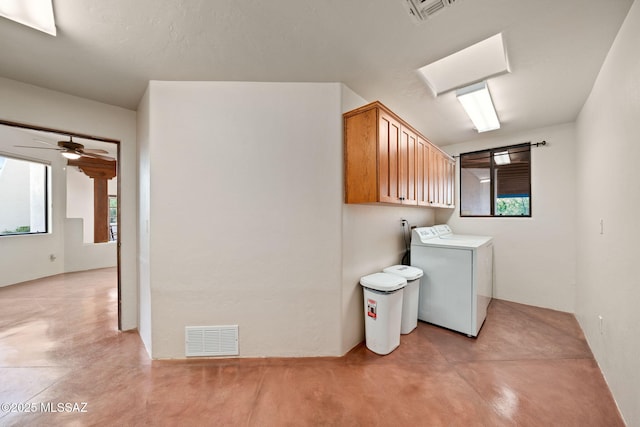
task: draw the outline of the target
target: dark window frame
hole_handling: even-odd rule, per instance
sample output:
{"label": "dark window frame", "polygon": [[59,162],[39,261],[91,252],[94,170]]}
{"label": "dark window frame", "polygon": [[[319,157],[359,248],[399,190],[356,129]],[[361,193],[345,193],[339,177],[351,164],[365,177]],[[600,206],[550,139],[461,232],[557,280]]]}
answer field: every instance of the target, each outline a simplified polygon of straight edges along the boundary
{"label": "dark window frame", "polygon": [[[531,175],[531,143],[524,143],[487,149],[480,150],[472,152],[461,153],[459,156],[460,167],[459,168],[459,184],[460,192],[459,215],[463,218],[531,218],[533,213],[532,210],[533,204],[532,200]],[[496,174],[495,154],[501,152],[512,150],[515,152],[520,149],[524,149],[529,152],[528,167],[528,187],[527,187],[529,203],[529,207],[528,214],[518,215],[497,215],[495,211],[497,202],[496,187],[494,182]],[[463,169],[463,156],[476,156],[481,155],[485,152],[489,160],[490,196],[490,215],[483,215],[463,214],[463,204],[462,200],[463,194],[462,177]]]}

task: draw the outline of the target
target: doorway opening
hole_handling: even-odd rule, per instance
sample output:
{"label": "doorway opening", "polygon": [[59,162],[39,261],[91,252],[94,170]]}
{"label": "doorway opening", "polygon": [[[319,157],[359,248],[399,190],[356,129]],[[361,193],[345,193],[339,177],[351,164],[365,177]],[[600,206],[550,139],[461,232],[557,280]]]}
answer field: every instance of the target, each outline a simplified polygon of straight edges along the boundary
{"label": "doorway opening", "polygon": [[[23,158],[25,152],[30,153],[28,158],[38,158],[38,152],[42,153],[48,149],[50,154],[58,150],[66,159],[66,171],[72,168],[81,172],[93,182],[93,204],[91,217],[86,216],[94,229],[91,234],[92,243],[104,243],[115,242],[117,278],[117,308],[118,330],[122,330],[122,320],[121,305],[122,301],[121,284],[121,241],[119,232],[121,187],[120,172],[120,140],[79,133],[66,130],[4,120],[0,119],[0,125],[25,131],[33,136],[29,145],[7,143],[6,147],[0,146],[0,151]],[[116,177],[115,187],[107,185]],[[54,194],[53,198],[61,196]],[[80,236],[85,234],[80,230]],[[65,267],[62,272],[67,272]]]}

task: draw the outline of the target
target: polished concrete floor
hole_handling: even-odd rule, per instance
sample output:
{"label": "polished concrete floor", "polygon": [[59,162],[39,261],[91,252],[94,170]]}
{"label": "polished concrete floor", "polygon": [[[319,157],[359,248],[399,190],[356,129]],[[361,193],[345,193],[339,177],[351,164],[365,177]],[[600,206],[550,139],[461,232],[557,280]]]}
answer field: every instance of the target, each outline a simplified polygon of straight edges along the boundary
{"label": "polished concrete floor", "polygon": [[599,369],[573,315],[497,300],[492,302],[487,320],[477,340],[420,322],[417,329],[402,338],[400,347],[388,356],[377,356],[360,345],[341,358],[187,360],[183,361],[150,361],[136,332],[118,332],[116,326],[116,270],[104,269],[91,272],[69,273],[0,289],[0,426],[83,426],[87,425],[114,426],[570,426],[624,426]]}

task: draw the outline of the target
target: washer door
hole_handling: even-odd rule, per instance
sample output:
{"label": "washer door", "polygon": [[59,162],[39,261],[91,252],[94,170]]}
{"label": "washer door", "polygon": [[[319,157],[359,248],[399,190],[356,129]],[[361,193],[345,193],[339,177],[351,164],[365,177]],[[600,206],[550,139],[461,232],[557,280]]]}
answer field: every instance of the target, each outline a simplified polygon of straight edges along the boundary
{"label": "washer door", "polygon": [[420,294],[418,315],[419,319],[430,323],[467,334],[472,335],[476,334],[472,327],[472,320],[475,313],[473,305],[473,264],[472,249],[460,249],[413,246],[411,260],[413,265],[423,270],[424,274],[420,282]]}

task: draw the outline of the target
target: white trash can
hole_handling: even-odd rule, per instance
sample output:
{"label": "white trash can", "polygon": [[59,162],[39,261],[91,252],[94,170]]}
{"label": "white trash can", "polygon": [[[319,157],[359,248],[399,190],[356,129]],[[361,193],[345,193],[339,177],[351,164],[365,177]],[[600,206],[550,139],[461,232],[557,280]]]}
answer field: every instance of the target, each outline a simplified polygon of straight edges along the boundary
{"label": "white trash can", "polygon": [[376,353],[382,355],[390,354],[400,343],[403,289],[407,283],[406,279],[400,276],[384,273],[375,273],[361,278],[360,283],[363,287],[364,301],[365,337],[367,348]]}
{"label": "white trash can", "polygon": [[419,298],[419,288],[420,279],[423,275],[423,270],[416,267],[403,265],[395,265],[382,270],[386,273],[397,275],[406,279],[407,284],[403,292],[403,297],[401,323],[401,334],[407,334],[413,331],[417,327]]}

